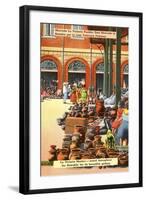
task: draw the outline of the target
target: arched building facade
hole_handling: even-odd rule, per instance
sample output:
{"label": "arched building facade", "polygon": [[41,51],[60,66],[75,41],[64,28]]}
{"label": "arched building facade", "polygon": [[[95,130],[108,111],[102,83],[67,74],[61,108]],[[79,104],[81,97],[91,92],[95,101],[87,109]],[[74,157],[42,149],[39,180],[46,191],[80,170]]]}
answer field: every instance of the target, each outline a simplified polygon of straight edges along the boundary
{"label": "arched building facade", "polygon": [[[44,35],[43,27],[46,25],[42,23],[41,30],[41,78],[44,80],[48,80],[48,85],[51,81],[56,80],[57,82],[57,88],[62,89],[63,82],[69,82],[85,80],[86,89],[93,85],[96,90],[99,88],[103,88],[104,76],[104,69],[105,65],[104,56],[104,45],[99,45],[101,46],[100,51],[96,44],[92,43],[91,42],[90,38],[79,38],[59,37],[52,35]],[[124,42],[121,46],[121,64],[120,68],[121,86],[122,88],[124,85],[128,86],[128,42],[126,46],[124,41],[127,41],[127,35],[120,40]],[[112,50],[112,83],[114,88],[115,83],[116,69],[116,47],[113,43]],[[52,28],[72,28],[72,25],[56,25]],[[85,30],[89,28],[86,25],[81,27]]]}

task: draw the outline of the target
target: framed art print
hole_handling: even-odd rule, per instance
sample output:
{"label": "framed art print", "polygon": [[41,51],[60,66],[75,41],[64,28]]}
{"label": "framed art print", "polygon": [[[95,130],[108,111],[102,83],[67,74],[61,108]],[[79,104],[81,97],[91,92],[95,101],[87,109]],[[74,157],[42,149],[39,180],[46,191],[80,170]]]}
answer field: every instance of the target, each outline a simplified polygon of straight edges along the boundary
{"label": "framed art print", "polygon": [[65,8],[33,6],[22,6],[20,9],[20,192],[24,194],[90,190],[131,187],[138,187],[142,186],[142,13],[130,12],[96,10],[69,8]]}

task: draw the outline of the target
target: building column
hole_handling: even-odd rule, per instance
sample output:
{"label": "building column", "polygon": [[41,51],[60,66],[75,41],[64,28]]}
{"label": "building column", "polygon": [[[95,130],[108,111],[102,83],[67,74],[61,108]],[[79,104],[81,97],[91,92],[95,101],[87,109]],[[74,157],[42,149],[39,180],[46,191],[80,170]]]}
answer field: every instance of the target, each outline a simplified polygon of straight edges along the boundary
{"label": "building column", "polygon": [[111,96],[113,87],[112,84],[112,72],[113,58],[113,42],[110,38],[109,41],[109,73],[108,88],[108,96]]}
{"label": "building column", "polygon": [[103,88],[103,92],[108,98],[108,39],[105,39],[104,52],[104,75]]}
{"label": "building column", "polygon": [[[64,59],[64,48],[65,44],[64,46],[65,40],[64,36],[62,36],[62,87],[63,89],[63,84],[65,81],[65,72]],[[65,29],[65,25],[63,25],[63,29]]]}
{"label": "building column", "polygon": [[118,105],[118,103],[121,99],[121,73],[120,75],[121,67],[121,28],[117,28],[116,30],[117,34],[117,38],[116,51],[116,83],[115,87],[116,86],[115,90],[116,96],[116,105]]}

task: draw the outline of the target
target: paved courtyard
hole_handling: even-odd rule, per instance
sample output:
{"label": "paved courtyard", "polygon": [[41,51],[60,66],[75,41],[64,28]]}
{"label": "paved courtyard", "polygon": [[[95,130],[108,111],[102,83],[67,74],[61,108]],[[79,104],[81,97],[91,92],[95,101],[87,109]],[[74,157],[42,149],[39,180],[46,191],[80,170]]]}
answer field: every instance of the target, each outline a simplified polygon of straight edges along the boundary
{"label": "paved courtyard", "polygon": [[64,132],[61,128],[57,123],[57,118],[61,118],[65,111],[67,111],[71,104],[69,100],[68,101],[66,104],[63,104],[63,100],[61,99],[49,99],[42,102],[41,103],[41,160],[43,161],[48,160],[48,151],[51,144],[55,144],[58,148],[61,148],[62,142],[62,140]]}

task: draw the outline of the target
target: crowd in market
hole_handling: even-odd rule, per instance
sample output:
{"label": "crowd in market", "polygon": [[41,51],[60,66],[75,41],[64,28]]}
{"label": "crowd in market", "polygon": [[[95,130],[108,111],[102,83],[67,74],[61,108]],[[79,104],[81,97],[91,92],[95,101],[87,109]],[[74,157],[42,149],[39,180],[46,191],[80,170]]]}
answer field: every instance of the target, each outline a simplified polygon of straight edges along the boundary
{"label": "crowd in market", "polygon": [[122,89],[121,94],[121,99],[116,107],[116,97],[115,92],[114,90],[112,94],[110,97],[106,98],[101,89],[100,89],[95,93],[90,90],[90,91],[85,88],[85,85],[80,85],[80,87],[78,87],[74,84],[71,88],[69,86],[69,90],[70,94],[68,94],[68,83],[64,83],[63,88],[63,100],[65,104],[69,96],[70,100],[73,104],[71,110],[68,114],[68,116],[77,117],[89,117],[94,116],[94,118],[93,125],[96,120],[100,118],[108,128],[105,129],[110,129],[115,136],[116,142],[118,144],[124,143],[127,144],[128,142],[128,91],[126,88]]}
{"label": "crowd in market", "polygon": [[[86,89],[85,83],[74,83],[70,84],[67,82],[63,82],[63,89],[61,93],[61,98],[63,98],[63,103],[68,103],[70,99],[71,105],[68,111],[64,113],[64,115],[57,120],[59,126],[64,130],[65,134],[62,143],[62,148],[58,150],[54,144],[50,146],[49,155],[49,160],[62,160],[91,159],[98,158],[117,157],[118,159],[119,165],[126,166],[128,165],[128,150],[125,151],[114,148],[117,146],[123,146],[127,147],[128,145],[128,88],[121,88],[121,99],[116,106],[116,96],[114,90],[111,96],[107,98],[103,93],[102,89],[99,89],[95,92],[93,88]],[[68,127],[67,119],[71,118],[69,126],[72,124],[73,120],[77,119],[78,121],[87,120],[86,126],[75,126],[74,131],[67,131],[67,125]],[[104,135],[104,143],[102,138]]]}

